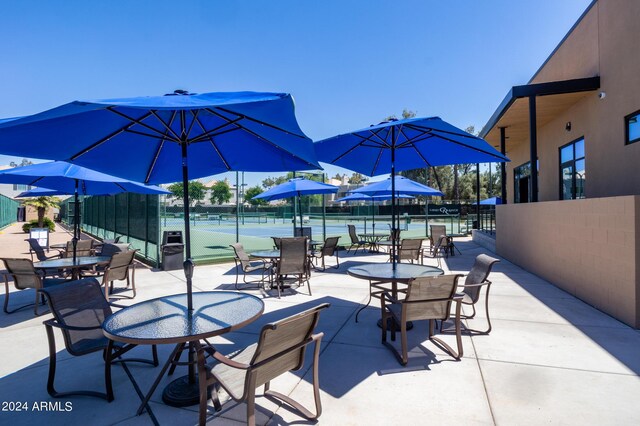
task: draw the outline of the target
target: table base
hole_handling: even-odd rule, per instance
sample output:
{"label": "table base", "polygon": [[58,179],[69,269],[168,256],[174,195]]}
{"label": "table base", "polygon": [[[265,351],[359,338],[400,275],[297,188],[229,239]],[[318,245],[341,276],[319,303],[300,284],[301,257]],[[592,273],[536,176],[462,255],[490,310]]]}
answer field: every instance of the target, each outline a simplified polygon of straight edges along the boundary
{"label": "table base", "polygon": [[[391,331],[391,324],[393,320],[393,318],[389,317],[387,319],[387,331]],[[405,329],[410,330],[414,327],[412,321],[407,321],[407,325]],[[380,318],[377,323],[378,327],[382,329],[382,319]],[[396,330],[398,333],[400,330],[400,328],[398,324]]]}
{"label": "table base", "polygon": [[182,407],[195,405],[199,403],[199,387],[197,374],[194,383],[189,383],[189,376],[185,375],[169,383],[164,390],[162,395],[162,399],[165,404],[175,407]]}

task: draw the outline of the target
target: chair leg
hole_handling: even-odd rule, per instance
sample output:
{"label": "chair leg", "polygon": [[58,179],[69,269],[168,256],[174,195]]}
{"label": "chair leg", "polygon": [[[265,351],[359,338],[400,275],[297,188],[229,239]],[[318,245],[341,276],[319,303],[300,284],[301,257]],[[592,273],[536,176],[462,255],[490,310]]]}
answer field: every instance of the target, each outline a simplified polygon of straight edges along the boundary
{"label": "chair leg", "polygon": [[5,297],[3,309],[5,313],[9,314],[10,313],[8,310],[9,295],[10,295],[8,283],[8,279],[6,275],[5,276]]}
{"label": "chair leg", "polygon": [[402,359],[402,364],[405,365],[408,363],[408,351],[407,334],[406,325],[407,325],[406,321],[402,321],[401,326],[401,337]]}
{"label": "chair leg", "polygon": [[[315,414],[310,411],[301,404],[291,398],[291,397],[269,389],[269,382],[265,383],[265,390],[264,395],[269,398],[275,398],[285,402],[299,412],[305,419],[314,420],[318,418],[322,413],[322,409],[319,382],[319,357],[321,346],[321,340],[325,333],[319,333],[311,337],[315,340],[313,360],[313,388],[315,407]],[[255,389],[255,386],[251,386],[250,389]],[[250,399],[248,399],[246,404],[249,404]],[[255,392],[253,395],[253,399],[255,399]]]}
{"label": "chair leg", "polygon": [[204,351],[199,346],[197,353],[198,384],[199,386],[199,425],[204,426],[206,423],[207,405],[208,401],[207,386],[207,375],[205,359],[204,355]]}

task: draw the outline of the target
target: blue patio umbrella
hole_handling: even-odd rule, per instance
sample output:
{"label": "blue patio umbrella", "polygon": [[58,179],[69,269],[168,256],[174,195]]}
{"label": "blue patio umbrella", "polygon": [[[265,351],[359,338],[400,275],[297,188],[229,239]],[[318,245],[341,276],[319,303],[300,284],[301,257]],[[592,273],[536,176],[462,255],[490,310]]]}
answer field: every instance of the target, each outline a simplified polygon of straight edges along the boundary
{"label": "blue patio umbrella", "polygon": [[75,208],[74,217],[73,254],[74,261],[76,256],[76,245],[79,238],[79,194],[86,195],[111,195],[126,192],[146,194],[165,194],[170,193],[160,187],[145,185],[112,176],[62,161],[55,161],[8,169],[0,172],[0,182],[20,184],[34,186],[38,185],[65,194],[74,195]]}
{"label": "blue patio umbrella", "polygon": [[[391,199],[391,195],[375,195],[373,196],[362,193],[355,193],[351,192],[353,193],[334,201],[339,202],[369,201],[373,202],[372,203],[372,226],[374,234],[375,232],[375,210],[374,205],[375,201],[385,201]],[[416,197],[406,194],[399,193],[396,197],[398,199],[413,199]],[[365,234],[366,232],[366,220],[365,222]]]}
{"label": "blue patio umbrella", "polygon": [[54,190],[45,188],[37,187],[39,188],[34,188],[30,190],[24,191],[17,195],[15,198],[28,198],[44,196],[49,196],[70,195],[65,192],[58,190]]}
{"label": "blue patio umbrella", "polygon": [[235,92],[193,94],[179,90],[171,94],[163,96],[84,101],[75,101],[35,115],[0,122],[0,153],[19,156],[30,156],[69,161],[96,170],[144,183],[167,183],[181,181],[184,189],[184,210],[186,261],[184,266],[187,284],[188,309],[192,310],[192,284],[193,266],[190,243],[188,180],[228,171],[247,171],[266,172],[320,169],[311,140],[302,132],[295,118],[293,98],[285,93]]}
{"label": "blue patio umbrella", "polygon": [[[303,219],[300,198],[302,195],[325,194],[336,193],[340,189],[336,186],[303,178],[293,178],[281,184],[277,185],[254,197],[254,198],[261,199],[268,201],[294,197],[298,198],[300,217],[300,228],[302,231]],[[294,227],[295,225],[295,217],[294,219]]]}
{"label": "blue patio umbrella", "polygon": [[429,195],[434,196],[444,196],[444,194],[436,189],[430,187],[402,176],[396,176],[393,183],[391,178],[380,181],[371,183],[351,191],[354,194],[364,194],[372,196],[386,196],[390,197],[392,193],[392,187],[394,187],[396,194],[400,193],[414,195],[421,195],[425,196]]}
{"label": "blue patio umbrella", "polygon": [[[470,163],[501,162],[510,160],[501,154],[482,139],[472,135],[444,121],[438,117],[431,117],[387,121],[367,128],[321,140],[315,143],[319,161],[347,168],[370,176],[391,173],[392,215],[392,227],[396,228],[395,178],[396,171],[408,170],[433,166]],[[395,269],[396,245],[392,244],[393,269]]]}
{"label": "blue patio umbrella", "polygon": [[480,204],[483,205],[498,205],[502,204],[502,199],[499,197],[490,197],[492,198],[485,199],[480,201]]}

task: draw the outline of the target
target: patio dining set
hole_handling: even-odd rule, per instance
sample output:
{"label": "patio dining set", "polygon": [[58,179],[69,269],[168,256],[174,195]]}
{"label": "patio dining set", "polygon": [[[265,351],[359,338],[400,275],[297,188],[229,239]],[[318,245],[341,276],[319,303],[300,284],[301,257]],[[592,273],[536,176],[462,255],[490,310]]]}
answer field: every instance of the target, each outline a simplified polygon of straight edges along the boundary
{"label": "patio dining set", "polygon": [[[233,400],[247,402],[247,424],[255,424],[255,389],[264,385],[265,396],[283,401],[306,419],[315,420],[321,413],[318,363],[323,332],[315,332],[321,311],[330,306],[325,303],[263,326],[257,342],[227,358],[207,340],[243,327],[260,318],[264,310],[264,300],[242,291],[193,291],[194,264],[191,254],[188,180],[230,171],[273,172],[321,169],[319,160],[371,176],[392,173],[384,193],[391,201],[391,230],[398,229],[396,198],[401,195],[398,171],[449,164],[509,161],[486,142],[435,117],[392,120],[313,143],[297,125],[291,94],[246,92],[193,94],[182,90],[162,96],[72,102],[32,116],[0,120],[0,154],[54,159],[37,170],[0,172],[0,181],[24,184],[65,191],[75,196],[74,236],[61,255],[50,258],[34,244],[30,245],[39,262],[26,259],[5,259],[6,313],[9,297],[9,277],[18,289],[35,288],[35,314],[44,299],[54,318],[44,321],[49,341],[49,373],[46,387],[51,397],[67,397],[75,392],[58,392],[55,387],[56,355],[54,328],[62,333],[67,352],[74,357],[101,351],[105,362],[105,392],[82,391],[78,393],[114,400],[110,367],[118,362],[128,374],[141,400],[137,413],[147,412],[156,425],[158,421],[148,402],[165,374],[172,375],[178,366],[187,366],[187,375],[173,381],[163,389],[163,402],[175,406],[199,405],[199,424],[205,424],[209,398],[217,412],[222,408],[217,393],[221,386]],[[111,194],[126,191],[161,194],[163,190],[150,184],[182,182],[184,216],[186,293],[158,297],[122,308],[111,301],[122,294],[113,290],[113,282],[124,279],[135,297],[134,264],[135,250],[110,243],[97,250],[81,239],[78,195]],[[423,264],[425,251],[420,240],[403,239],[392,230],[389,240],[389,262],[349,267],[347,274],[369,282],[369,298],[380,300],[382,341],[393,349],[402,365],[407,363],[407,334],[411,321],[429,320],[429,338],[458,360],[461,356],[461,304],[475,305],[484,286],[488,308],[489,271],[497,259],[480,255],[463,285],[458,285],[459,275],[447,274],[440,268]],[[311,297],[310,277],[313,259],[325,266],[325,257],[335,255],[338,268],[337,237],[312,246],[314,241],[303,236],[276,240],[272,253],[246,253],[240,244],[234,245],[237,267],[244,275],[260,271],[258,285],[274,287],[281,298],[286,285],[306,283]],[[306,346],[313,344],[313,387],[315,411],[310,411],[286,395],[270,389],[270,381],[286,372],[303,368]],[[157,345],[175,345],[148,392],[143,395],[126,363],[139,360],[158,367]],[[293,179],[288,190],[275,195],[267,191],[260,196],[271,199],[335,192],[335,188],[325,184],[306,193],[305,182]],[[457,351],[433,336],[436,320],[442,333],[453,309]],[[453,253],[453,239],[436,231],[437,240],[429,242],[429,255],[436,257]],[[151,359],[128,359],[123,356],[138,345],[151,346]],[[355,238],[357,248],[380,249],[383,241]],[[388,328],[393,342],[398,328],[401,335],[401,352],[386,341]],[[409,187],[408,195],[425,193],[433,189]],[[92,192],[90,178],[102,183]],[[47,179],[43,178],[62,175],[65,180]],[[187,361],[179,360],[186,350]]]}

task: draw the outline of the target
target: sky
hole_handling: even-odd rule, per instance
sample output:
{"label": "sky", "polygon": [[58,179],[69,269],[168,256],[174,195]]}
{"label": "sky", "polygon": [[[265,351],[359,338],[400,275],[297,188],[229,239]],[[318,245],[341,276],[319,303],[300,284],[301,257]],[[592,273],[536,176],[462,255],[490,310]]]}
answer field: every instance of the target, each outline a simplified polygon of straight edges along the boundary
{"label": "sky", "polygon": [[[437,116],[463,129],[472,124],[480,131],[512,86],[526,84],[587,7],[592,0],[386,0],[263,1],[191,0],[4,1],[0,18],[0,119],[33,114],[71,101],[157,95],[183,88],[195,93],[248,90],[292,93],[296,103],[296,115],[303,131],[315,141],[375,124],[392,114],[400,116],[404,108],[416,112],[418,117]],[[265,174],[245,173],[245,181],[250,185],[261,182]],[[0,155],[0,165],[22,160]],[[326,172],[331,176],[346,170],[328,166]],[[234,182],[234,174],[225,174]]]}

